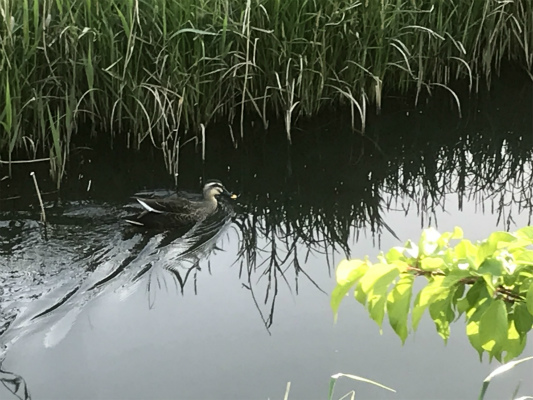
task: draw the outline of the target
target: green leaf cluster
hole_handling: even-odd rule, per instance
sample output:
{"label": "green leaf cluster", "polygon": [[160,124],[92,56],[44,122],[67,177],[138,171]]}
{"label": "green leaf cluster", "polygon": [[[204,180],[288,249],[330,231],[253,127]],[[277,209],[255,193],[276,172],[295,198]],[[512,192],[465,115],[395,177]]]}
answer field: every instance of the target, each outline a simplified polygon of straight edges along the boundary
{"label": "green leaf cluster", "polygon": [[[438,333],[446,343],[450,335],[450,324],[464,315],[466,322],[466,332],[470,342],[481,358],[484,352],[500,361],[508,361],[520,355],[525,348],[527,334],[533,327],[533,226],[527,226],[513,233],[505,232],[493,232],[487,239],[474,243],[463,238],[463,231],[457,227],[451,232],[440,233],[431,227],[423,231],[417,244],[408,240],[403,247],[393,247],[386,253],[380,253],[377,264],[370,262],[368,258],[341,261],[336,270],[336,286],[331,295],[331,305],[336,319],[339,306],[343,298],[352,290],[356,300],[366,307],[371,318],[381,327],[386,314],[392,328],[404,343],[410,331],[415,331],[424,313],[427,309]],[[416,277],[424,278],[426,285],[413,297],[413,287]]]}

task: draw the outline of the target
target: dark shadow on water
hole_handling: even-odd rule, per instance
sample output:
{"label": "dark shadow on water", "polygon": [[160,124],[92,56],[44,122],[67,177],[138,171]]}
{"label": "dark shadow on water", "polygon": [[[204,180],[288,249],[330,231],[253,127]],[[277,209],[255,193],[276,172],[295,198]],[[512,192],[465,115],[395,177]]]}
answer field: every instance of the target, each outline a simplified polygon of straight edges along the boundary
{"label": "dark shadow on water", "polygon": [[[202,177],[220,178],[228,188],[240,194],[236,203],[224,204],[217,214],[186,232],[137,232],[126,229],[122,220],[130,212],[125,206],[131,194],[143,188],[171,187],[172,179],[166,175],[156,153],[141,154],[141,162],[129,153],[112,157],[108,153],[93,151],[76,153],[84,162],[73,162],[60,197],[47,197],[48,239],[44,239],[39,219],[39,211],[27,171],[21,166],[17,177],[0,183],[0,257],[8,262],[0,267],[0,340],[5,353],[13,343],[32,332],[45,331],[45,346],[53,346],[64,338],[86,305],[102,294],[117,291],[124,299],[141,287],[146,289],[148,307],[153,307],[158,289],[172,290],[183,295],[188,286],[197,294],[198,271],[211,254],[222,250],[221,240],[235,230],[235,260],[242,285],[248,290],[267,331],[274,322],[277,295],[284,289],[298,294],[299,279],[305,279],[315,285],[318,294],[326,293],[314,281],[314,270],[305,263],[315,254],[326,256],[328,272],[333,273],[335,255],[348,256],[353,243],[366,234],[378,243],[382,234],[394,234],[395,228],[386,219],[387,212],[396,211],[419,215],[421,226],[436,225],[436,211],[446,210],[446,195],[457,195],[460,209],[466,202],[475,204],[479,211],[497,215],[500,223],[509,228],[518,214],[531,220],[533,208],[533,141],[532,92],[509,87],[489,102],[482,98],[465,107],[461,121],[452,112],[440,109],[443,103],[418,109],[399,107],[370,122],[364,137],[351,132],[350,115],[336,115],[317,121],[302,121],[293,135],[294,145],[289,147],[274,134],[257,131],[252,142],[233,149],[221,126],[219,135],[208,139],[206,164],[193,149],[183,148],[180,188],[197,188]],[[12,372],[1,371],[0,380],[18,398],[30,398],[23,379]]]}

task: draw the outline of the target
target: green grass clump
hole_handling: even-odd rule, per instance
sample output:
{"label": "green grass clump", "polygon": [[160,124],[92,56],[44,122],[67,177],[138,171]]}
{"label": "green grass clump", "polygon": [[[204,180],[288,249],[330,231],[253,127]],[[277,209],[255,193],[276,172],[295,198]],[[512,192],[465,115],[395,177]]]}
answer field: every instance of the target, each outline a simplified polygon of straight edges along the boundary
{"label": "green grass clump", "polygon": [[502,61],[509,59],[531,73],[533,66],[533,6],[530,0],[499,1],[491,0],[453,1],[411,0],[352,1],[322,0],[248,0],[239,2],[227,0],[194,1],[186,0],[1,0],[0,5],[0,101],[6,105],[0,109],[0,152],[5,160],[11,161],[16,151],[23,149],[31,156],[38,154],[50,156],[54,175],[60,179],[68,156],[71,140],[79,126],[90,126],[95,134],[108,134],[111,143],[118,134],[133,148],[148,139],[164,151],[171,171],[176,168],[180,142],[204,130],[200,128],[217,119],[241,125],[237,136],[244,136],[244,116],[258,117],[266,127],[271,118],[283,118],[288,136],[291,140],[291,127],[296,117],[313,115],[330,106],[346,105],[351,109],[353,124],[364,128],[367,104],[375,104],[379,108],[384,89],[402,92],[414,89],[418,95],[440,87],[447,89],[460,108],[459,98],[448,85],[454,79],[466,79],[473,90],[499,72]]}

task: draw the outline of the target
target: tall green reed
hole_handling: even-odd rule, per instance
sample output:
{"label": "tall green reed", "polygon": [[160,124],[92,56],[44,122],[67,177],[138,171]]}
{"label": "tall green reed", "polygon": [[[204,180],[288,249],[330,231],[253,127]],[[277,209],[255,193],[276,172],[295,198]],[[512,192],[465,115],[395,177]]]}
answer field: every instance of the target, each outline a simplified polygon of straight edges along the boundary
{"label": "tall green reed", "polygon": [[[241,139],[245,134],[247,118],[259,118],[266,128],[272,118],[284,119],[288,141],[295,121],[302,116],[310,116],[332,107],[346,107],[351,113],[354,128],[363,131],[369,104],[380,108],[384,92],[415,92],[418,99],[437,90],[449,92],[451,101],[461,110],[460,97],[453,91],[453,81],[465,79],[473,91],[488,83],[500,72],[502,63],[508,60],[522,67],[533,77],[533,6],[529,0],[500,1],[440,2],[424,0],[339,1],[329,0],[250,0],[239,2],[227,0],[178,1],[172,0],[0,0],[0,99],[6,103],[0,111],[0,154],[7,160],[26,157],[25,150],[30,140],[35,154],[50,154],[53,175],[60,182],[73,137],[81,126],[89,126],[93,135],[105,135],[111,144],[118,139],[137,149],[147,139],[164,152],[170,172],[177,173],[180,147],[192,137],[205,141],[217,133],[209,129],[209,123],[220,121],[239,125]],[[208,128],[202,136],[202,125]]]}

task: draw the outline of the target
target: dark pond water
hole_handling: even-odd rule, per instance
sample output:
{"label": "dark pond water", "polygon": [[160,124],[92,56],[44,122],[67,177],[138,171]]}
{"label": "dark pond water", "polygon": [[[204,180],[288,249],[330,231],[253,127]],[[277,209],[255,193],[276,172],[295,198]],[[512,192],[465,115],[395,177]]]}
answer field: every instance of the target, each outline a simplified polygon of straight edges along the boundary
{"label": "dark pond water", "polygon": [[[73,152],[71,165],[58,202],[56,193],[45,196],[48,224],[46,233],[39,221],[38,205],[28,173],[37,166],[17,165],[13,179],[3,179],[0,194],[0,263],[1,341],[3,352],[0,399],[24,398],[26,390],[35,399],[283,399],[287,382],[291,382],[289,399],[326,399],[330,375],[340,372],[363,376],[398,390],[393,394],[367,384],[341,380],[336,387],[336,400],[354,388],[359,399],[476,399],[483,380],[498,364],[480,360],[469,345],[461,319],[452,326],[452,336],[445,346],[427,317],[403,347],[386,323],[382,335],[362,307],[349,297],[343,302],[336,325],[328,304],[336,265],[346,254],[375,257],[378,251],[419,235],[422,227],[432,225],[443,231],[460,224],[469,238],[481,239],[496,229],[512,229],[529,224],[532,212],[532,89],[523,82],[506,81],[496,85],[490,97],[482,96],[463,105],[463,118],[459,119],[449,99],[434,99],[428,106],[415,108],[395,102],[394,108],[369,121],[365,137],[350,132],[350,116],[341,113],[298,124],[291,148],[282,141],[283,127],[272,126],[267,133],[258,128],[253,140],[234,149],[224,128],[208,130],[205,164],[191,144],[184,147],[180,161],[179,188],[198,190],[201,177],[219,177],[229,189],[240,194],[237,202],[224,205],[218,213],[182,236],[172,233],[139,233],[127,229],[122,219],[131,213],[129,196],[139,190],[172,187],[157,151],[112,153],[81,148]],[[533,395],[532,367],[525,363],[492,382],[487,399],[509,398],[520,383],[519,395]],[[43,187],[48,187],[45,168],[36,170]],[[533,355],[531,339],[523,356]]]}

